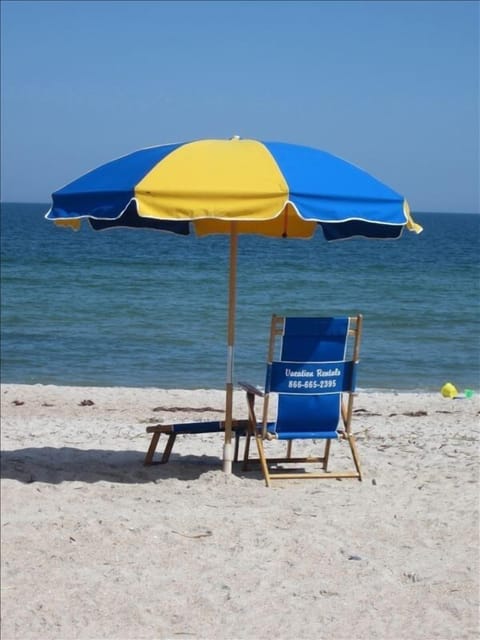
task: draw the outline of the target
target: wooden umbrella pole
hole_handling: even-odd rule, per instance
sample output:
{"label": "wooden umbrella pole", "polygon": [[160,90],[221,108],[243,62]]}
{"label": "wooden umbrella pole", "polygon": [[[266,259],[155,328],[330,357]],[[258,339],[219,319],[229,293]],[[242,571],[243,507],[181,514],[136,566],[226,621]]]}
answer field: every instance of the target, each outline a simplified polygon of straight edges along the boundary
{"label": "wooden umbrella pole", "polygon": [[237,268],[237,258],[238,236],[235,222],[232,223],[230,237],[230,256],[229,279],[228,320],[227,345],[227,365],[226,388],[225,429],[224,451],[223,460],[223,471],[231,475],[232,469],[232,461],[233,457],[232,440],[233,402],[233,379],[234,357],[235,331],[236,288]]}

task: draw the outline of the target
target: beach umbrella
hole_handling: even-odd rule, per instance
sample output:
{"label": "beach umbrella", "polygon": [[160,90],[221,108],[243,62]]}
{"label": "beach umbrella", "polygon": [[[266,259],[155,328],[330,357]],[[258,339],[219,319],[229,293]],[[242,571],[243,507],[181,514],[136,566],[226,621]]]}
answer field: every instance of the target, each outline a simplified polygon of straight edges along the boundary
{"label": "beach umbrella", "polygon": [[310,238],[320,226],[327,241],[362,236],[368,238],[399,238],[405,228],[418,233],[422,228],[412,220],[405,198],[360,168],[327,152],[309,147],[282,142],[266,142],[236,137],[229,139],[209,139],[161,145],[139,150],[100,166],[52,193],[52,205],[45,217],[60,225],[78,229],[84,217],[96,231],[114,227],[153,228],[185,235],[193,231],[199,236],[227,233],[230,237],[230,255],[225,423],[224,471],[231,473],[232,449],[232,417],[237,247],[239,234],[254,234],[282,238]]}

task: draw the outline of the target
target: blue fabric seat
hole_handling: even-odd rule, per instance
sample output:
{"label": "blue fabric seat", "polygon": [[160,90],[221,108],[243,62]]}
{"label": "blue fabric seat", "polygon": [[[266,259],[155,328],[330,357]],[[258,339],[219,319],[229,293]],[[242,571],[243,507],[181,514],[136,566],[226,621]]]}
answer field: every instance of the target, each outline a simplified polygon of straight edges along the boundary
{"label": "blue fabric seat", "polygon": [[[361,469],[355,441],[351,428],[356,372],[359,356],[363,316],[345,317],[286,317],[273,315],[272,319],[267,364],[265,392],[245,383],[239,383],[246,390],[249,415],[249,428],[245,447],[244,466],[248,467],[251,437],[255,440],[267,487],[274,478],[338,478],[353,477],[361,480]],[[328,465],[331,440],[347,439],[355,469],[328,473]],[[292,440],[325,440],[325,448],[322,456],[292,458]],[[274,439],[288,441],[287,456],[280,458],[267,458],[263,442]],[[294,464],[309,462],[322,464],[322,472],[286,469]],[[273,421],[269,415],[269,402],[273,393],[277,397],[276,417]],[[254,399],[258,396],[263,398],[262,419],[257,418]]]}

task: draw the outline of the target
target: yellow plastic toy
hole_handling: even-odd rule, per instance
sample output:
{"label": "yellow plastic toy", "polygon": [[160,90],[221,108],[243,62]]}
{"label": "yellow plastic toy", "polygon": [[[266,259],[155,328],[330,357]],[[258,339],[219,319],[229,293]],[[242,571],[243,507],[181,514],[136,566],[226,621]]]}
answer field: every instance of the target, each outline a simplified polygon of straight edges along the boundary
{"label": "yellow plastic toy", "polygon": [[441,393],[443,397],[448,398],[454,398],[458,396],[458,391],[452,383],[448,382],[441,387]]}

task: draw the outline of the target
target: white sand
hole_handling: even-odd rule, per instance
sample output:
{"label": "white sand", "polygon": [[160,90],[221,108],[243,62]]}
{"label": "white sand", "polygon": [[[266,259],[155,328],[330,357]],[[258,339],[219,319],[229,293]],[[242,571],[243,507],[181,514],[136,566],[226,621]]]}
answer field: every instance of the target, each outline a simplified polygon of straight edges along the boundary
{"label": "white sand", "polygon": [[[142,466],[148,443],[146,424],[223,417],[223,391],[178,391],[3,385],[2,390],[2,640],[97,639],[127,640],[189,638],[211,640],[259,639],[412,640],[479,638],[479,399],[447,400],[438,395],[360,393],[354,423],[365,480],[280,480],[268,490],[258,470],[243,472],[238,464],[230,476],[221,471],[222,435],[178,437],[169,465]],[[235,392],[235,417],[246,417],[244,394]],[[334,454],[346,451],[347,444],[335,444]]]}

